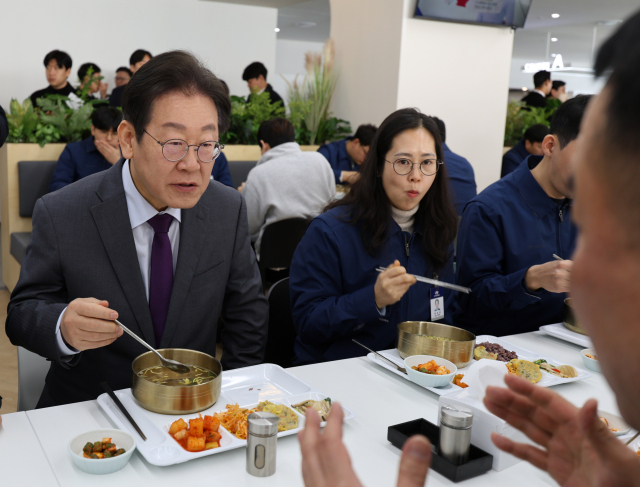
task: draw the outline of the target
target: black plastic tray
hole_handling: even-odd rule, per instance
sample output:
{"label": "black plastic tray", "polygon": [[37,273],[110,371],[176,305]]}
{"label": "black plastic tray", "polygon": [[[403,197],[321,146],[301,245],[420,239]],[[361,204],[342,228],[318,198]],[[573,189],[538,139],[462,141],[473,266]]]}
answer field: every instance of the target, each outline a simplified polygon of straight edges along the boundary
{"label": "black plastic tray", "polygon": [[464,464],[457,466],[452,463],[438,454],[439,436],[439,427],[424,419],[419,419],[388,427],[388,440],[395,446],[401,450],[408,438],[416,434],[420,434],[426,436],[432,444],[432,455],[431,468],[453,482],[457,482],[469,479],[482,474],[488,471],[492,468],[493,456],[478,448],[473,445],[470,446],[469,460]]}

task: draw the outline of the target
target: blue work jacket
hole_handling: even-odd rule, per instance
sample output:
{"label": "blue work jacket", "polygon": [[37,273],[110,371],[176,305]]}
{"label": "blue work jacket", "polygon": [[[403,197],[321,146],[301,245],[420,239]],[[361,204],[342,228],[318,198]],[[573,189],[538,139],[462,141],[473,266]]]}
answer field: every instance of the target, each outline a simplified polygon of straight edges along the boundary
{"label": "blue work jacket", "polygon": [[[315,218],[310,225],[295,252],[290,270],[290,291],[293,319],[297,331],[294,364],[299,365],[363,356],[369,353],[351,341],[354,338],[374,350],[396,348],[397,324],[407,320],[430,321],[431,316],[429,291],[433,286],[419,282],[413,285],[398,303],[385,307],[383,316],[375,304],[374,286],[378,275],[376,268],[389,266],[396,259],[411,273],[422,276],[433,277],[434,271],[422,249],[422,232],[416,231],[411,236],[390,219],[388,241],[376,257],[371,256],[364,246],[360,228],[339,218],[350,211],[348,207],[337,207]],[[445,319],[438,322],[451,323],[453,300],[450,291],[440,288],[444,295]],[[438,277],[449,282],[454,278],[450,261]]]}
{"label": "blue work jacket", "polygon": [[525,146],[525,141],[523,138],[519,143],[503,155],[501,173],[501,178],[504,177],[512,172],[530,155]]}
{"label": "blue work jacket", "polygon": [[340,178],[342,171],[360,171],[360,166],[354,162],[347,152],[345,143],[353,137],[347,137],[347,138],[326,144],[322,145],[318,150],[329,162],[334,172],[336,184],[341,184]]}
{"label": "blue work jacket", "polygon": [[477,188],[475,180],[474,170],[467,159],[451,151],[447,145],[443,142],[444,161],[447,171],[450,185],[452,202],[456,208],[459,215],[461,215],[467,203],[477,195]]}
{"label": "blue work jacket", "polygon": [[468,204],[464,211],[458,233],[457,264],[457,282],[473,289],[472,294],[458,294],[454,323],[477,334],[489,334],[499,336],[536,331],[540,326],[562,321],[562,305],[566,293],[554,293],[543,290],[528,290],[523,279],[529,267],[553,261],[553,253],[565,259],[571,259],[578,231],[571,221],[571,200],[565,200],[561,205],[547,195],[529,170],[541,160],[543,156],[530,156],[514,172],[490,186]]}
{"label": "blue work jacket", "polygon": [[228,162],[223,152],[216,159],[212,171],[212,175],[213,179],[217,181],[230,187],[234,188],[228,165]]}
{"label": "blue work jacket", "polygon": [[57,164],[52,175],[49,187],[49,192],[52,192],[81,179],[85,177],[105,170],[113,167],[96,148],[93,135],[81,141],[67,144],[59,157]]}

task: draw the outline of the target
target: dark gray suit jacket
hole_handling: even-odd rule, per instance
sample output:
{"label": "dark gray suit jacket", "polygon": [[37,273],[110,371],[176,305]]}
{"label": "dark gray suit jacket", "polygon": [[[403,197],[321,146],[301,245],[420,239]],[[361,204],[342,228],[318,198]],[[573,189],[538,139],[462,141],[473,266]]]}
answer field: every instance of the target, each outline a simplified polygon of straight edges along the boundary
{"label": "dark gray suit jacket", "polygon": [[69,361],[59,355],[55,334],[55,327],[60,314],[70,301],[81,297],[92,297],[109,301],[109,308],[117,311],[122,322],[154,347],[195,349],[215,356],[217,322],[220,315],[225,325],[222,336],[224,351],[222,363],[225,370],[262,363],[266,344],[268,309],[255,256],[250,244],[245,203],[239,192],[215,181],[211,182],[196,206],[182,211],[179,252],[165,331],[160,344],[155,343],[152,323],[135,247],[122,180],[123,159],[110,169],[85,178],[38,200],[33,213],[33,232],[23,262],[19,280],[9,301],[6,332],[13,344],[22,346],[52,361],[45,389],[53,399],[47,405],[68,403],[94,399],[103,392],[98,384],[105,379],[114,390],[131,387],[131,360],[147,350],[126,334],[107,347],[82,352]]}

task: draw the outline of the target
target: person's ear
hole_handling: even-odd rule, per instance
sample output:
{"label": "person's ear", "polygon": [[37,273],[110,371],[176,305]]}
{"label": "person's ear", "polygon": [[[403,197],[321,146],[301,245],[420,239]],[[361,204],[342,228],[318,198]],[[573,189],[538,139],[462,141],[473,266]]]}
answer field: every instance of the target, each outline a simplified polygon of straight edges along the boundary
{"label": "person's ear", "polygon": [[71,68],[68,68],[66,71],[65,76],[68,78],[71,74]]}
{"label": "person's ear", "polygon": [[542,144],[543,155],[549,157],[552,155],[553,151],[559,149],[559,141],[555,135],[549,134],[543,139]]}
{"label": "person's ear", "polygon": [[91,135],[95,137],[95,128],[92,124],[91,127]]}
{"label": "person's ear", "polygon": [[532,143],[528,140],[525,139],[524,144],[527,151],[527,152],[532,153]]}
{"label": "person's ear", "polygon": [[120,124],[117,131],[119,141],[123,157],[126,159],[132,159],[134,154],[134,145],[137,149],[138,145],[136,139],[135,130],[132,124],[128,120],[123,120]]}

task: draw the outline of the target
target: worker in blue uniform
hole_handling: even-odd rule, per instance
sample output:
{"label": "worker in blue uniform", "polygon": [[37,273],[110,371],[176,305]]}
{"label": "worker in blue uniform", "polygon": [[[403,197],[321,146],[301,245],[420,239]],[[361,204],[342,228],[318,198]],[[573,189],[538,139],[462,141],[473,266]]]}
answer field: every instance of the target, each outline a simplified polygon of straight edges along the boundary
{"label": "worker in blue uniform", "polygon": [[[581,120],[590,96],[581,95],[563,104],[552,117],[550,132],[542,142],[544,156],[529,156],[514,172],[490,186],[467,205],[463,214],[458,234],[457,283],[472,288],[472,293],[458,297],[454,320],[456,324],[478,335],[485,334],[500,336],[537,330],[540,326],[562,321],[562,304],[570,289],[571,259],[578,231],[571,221],[571,177],[570,162],[576,143]],[[553,254],[563,259],[558,261]]]}
{"label": "worker in blue uniform", "polygon": [[369,149],[372,140],[378,127],[368,124],[366,125],[360,125],[353,137],[350,137],[322,145],[318,150],[329,162],[334,172],[336,184],[353,184],[357,179],[359,175],[360,167],[364,161]]}
{"label": "worker in blue uniform", "polygon": [[214,165],[212,171],[211,178],[217,181],[230,187],[235,188],[234,184],[233,184],[228,165],[228,162],[223,152],[221,152],[214,162]]}
{"label": "worker in blue uniform", "polygon": [[549,129],[546,125],[540,124],[534,124],[525,131],[524,136],[518,143],[503,155],[501,171],[501,178],[511,173],[530,155],[542,155],[542,142],[549,133]]}
{"label": "worker in blue uniform", "polygon": [[290,269],[290,289],[293,320],[297,331],[294,364],[301,365],[366,355],[367,351],[353,343],[352,338],[375,350],[394,349],[398,323],[409,320],[430,321],[436,318],[451,324],[453,299],[451,291],[416,282],[412,274],[450,281],[453,277],[451,256],[458,218],[449,199],[446,168],[442,165],[442,149],[438,130],[433,119],[413,109],[402,109],[393,113],[384,121],[373,140],[359,179],[343,199],[335,201],[327,211],[313,220],[296,250]]}
{"label": "worker in blue uniform", "polygon": [[446,126],[444,122],[437,117],[432,117],[439,128],[442,140],[444,159],[449,178],[452,202],[456,208],[458,215],[461,215],[467,203],[472,199],[477,196],[477,189],[473,167],[467,159],[453,152],[446,144]]}

